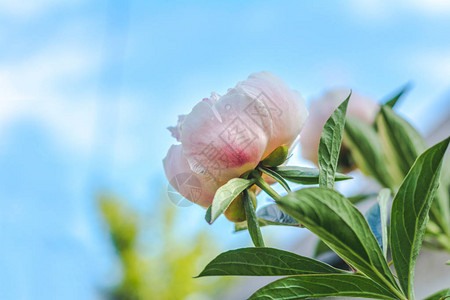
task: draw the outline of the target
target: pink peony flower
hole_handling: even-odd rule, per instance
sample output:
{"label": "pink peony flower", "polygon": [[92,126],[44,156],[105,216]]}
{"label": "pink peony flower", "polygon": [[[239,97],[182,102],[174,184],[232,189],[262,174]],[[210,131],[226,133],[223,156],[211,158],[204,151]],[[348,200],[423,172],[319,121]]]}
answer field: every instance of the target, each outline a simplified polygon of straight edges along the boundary
{"label": "pink peony flower", "polygon": [[212,202],[216,190],[232,178],[236,178],[253,169],[276,148],[282,145],[293,146],[304,124],[308,114],[305,104],[299,93],[292,90],[279,78],[268,72],[250,74],[247,80],[238,83],[235,88],[228,90],[227,94],[220,96],[214,93],[197,104],[188,115],[180,116],[176,127],[169,128],[175,138],[182,143],[172,146],[163,162],[166,174],[173,187],[187,199],[204,207],[208,207]]}
{"label": "pink peony flower", "polygon": [[[334,111],[349,95],[349,90],[341,90],[337,89],[326,92],[322,97],[311,102],[309,110],[310,115],[302,131],[302,135],[300,140],[302,156],[307,159],[318,165],[318,153],[319,143],[324,124]],[[369,124],[374,123],[379,106],[377,103],[370,99],[353,92],[348,105],[347,112],[347,116],[357,118]],[[354,166],[344,166],[343,161],[339,168],[342,172],[351,170]],[[346,148],[341,149],[341,156],[346,154]],[[345,147],[345,139],[343,143]]]}

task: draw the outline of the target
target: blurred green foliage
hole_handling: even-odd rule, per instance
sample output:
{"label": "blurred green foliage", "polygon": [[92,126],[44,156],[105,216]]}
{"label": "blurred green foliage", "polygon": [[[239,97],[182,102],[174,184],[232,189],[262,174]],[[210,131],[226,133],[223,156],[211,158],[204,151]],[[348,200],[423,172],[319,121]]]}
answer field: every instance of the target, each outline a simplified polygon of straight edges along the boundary
{"label": "blurred green foliage", "polygon": [[223,278],[196,279],[192,277],[199,274],[203,266],[221,250],[216,248],[213,238],[204,231],[200,231],[187,238],[181,237],[177,230],[177,209],[165,199],[159,202],[160,206],[156,213],[149,216],[132,209],[114,195],[103,194],[98,197],[99,207],[107,226],[111,240],[119,258],[121,274],[119,282],[107,292],[107,298],[116,300],[169,299],[212,299],[223,293],[230,279]]}

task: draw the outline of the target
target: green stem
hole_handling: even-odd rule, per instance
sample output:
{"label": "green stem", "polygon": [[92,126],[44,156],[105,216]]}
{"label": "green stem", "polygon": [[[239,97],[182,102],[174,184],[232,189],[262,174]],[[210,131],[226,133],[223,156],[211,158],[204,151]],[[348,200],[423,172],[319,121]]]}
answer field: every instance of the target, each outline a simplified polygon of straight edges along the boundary
{"label": "green stem", "polygon": [[283,186],[283,187],[288,193],[292,191],[291,190],[288,184],[280,174],[279,174],[275,171],[269,168],[265,167],[258,167],[258,170],[269,176],[275,180]]}
{"label": "green stem", "polygon": [[257,217],[255,211],[253,204],[254,200],[256,204],[256,196],[253,191],[247,189],[243,191],[244,199],[244,207],[247,219],[247,224],[250,235],[255,247],[265,247],[264,241],[262,235]]}
{"label": "green stem", "polygon": [[273,189],[270,186],[267,182],[263,180],[259,173],[255,172],[254,174],[253,172],[253,176],[256,180],[256,185],[262,189],[264,191],[276,201],[277,201],[281,199],[281,196]]}

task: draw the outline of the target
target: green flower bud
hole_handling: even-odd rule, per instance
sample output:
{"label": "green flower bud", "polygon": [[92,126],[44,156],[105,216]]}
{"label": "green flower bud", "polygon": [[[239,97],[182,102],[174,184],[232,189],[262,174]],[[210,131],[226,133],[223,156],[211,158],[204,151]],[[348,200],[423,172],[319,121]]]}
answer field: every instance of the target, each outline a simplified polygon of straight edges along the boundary
{"label": "green flower bud", "polygon": [[289,152],[289,148],[287,145],[283,145],[278,147],[263,160],[262,159],[261,163],[263,166],[274,167],[278,166],[284,163],[286,160],[288,156]]}
{"label": "green flower bud", "polygon": [[[246,216],[244,204],[244,197],[242,192],[241,194],[235,198],[227,209],[224,213],[227,219],[233,222],[242,222],[246,220]],[[256,210],[256,208],[257,202],[256,204],[256,198],[252,199],[253,205]]]}

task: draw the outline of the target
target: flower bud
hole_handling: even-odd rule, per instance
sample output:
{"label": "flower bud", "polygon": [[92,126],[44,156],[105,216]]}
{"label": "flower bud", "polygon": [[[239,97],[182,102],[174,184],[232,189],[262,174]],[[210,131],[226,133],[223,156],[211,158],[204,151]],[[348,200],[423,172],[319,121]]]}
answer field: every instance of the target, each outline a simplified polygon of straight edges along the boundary
{"label": "flower bud", "polygon": [[[244,206],[244,197],[242,192],[238,197],[236,197],[224,213],[225,217],[230,221],[235,222],[242,222],[246,220],[247,219]],[[255,209],[256,209],[257,204],[256,202],[256,198],[252,198],[252,202]]]}
{"label": "flower bud", "polygon": [[277,148],[263,160],[262,159],[261,163],[263,166],[274,167],[278,166],[282,164],[287,160],[289,152],[289,147],[286,145],[282,145]]}

